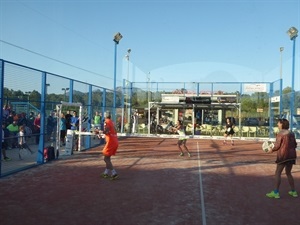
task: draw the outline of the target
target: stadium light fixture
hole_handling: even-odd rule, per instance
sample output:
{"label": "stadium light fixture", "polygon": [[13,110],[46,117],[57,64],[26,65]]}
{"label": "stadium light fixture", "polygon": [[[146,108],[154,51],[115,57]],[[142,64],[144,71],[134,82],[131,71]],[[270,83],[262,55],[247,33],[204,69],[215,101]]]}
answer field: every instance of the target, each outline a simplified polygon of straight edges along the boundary
{"label": "stadium light fixture", "polygon": [[295,27],[291,27],[287,32],[287,33],[292,41],[294,39],[298,36],[298,31]]}

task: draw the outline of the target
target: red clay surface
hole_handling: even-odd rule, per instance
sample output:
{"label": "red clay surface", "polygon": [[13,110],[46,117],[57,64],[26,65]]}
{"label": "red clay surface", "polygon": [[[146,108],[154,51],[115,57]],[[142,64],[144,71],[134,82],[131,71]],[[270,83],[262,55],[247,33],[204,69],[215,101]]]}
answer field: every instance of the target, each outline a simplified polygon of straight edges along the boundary
{"label": "red clay surface", "polygon": [[[275,159],[275,154],[264,154],[261,149],[261,142],[245,141],[236,141],[234,146],[228,145],[224,146],[220,140],[189,139],[187,144],[193,154],[191,158],[178,156],[177,139],[131,137],[120,140],[119,151],[112,161],[120,176],[120,180],[112,181],[100,178],[105,166],[101,155],[102,147],[76,154],[68,158],[59,160],[0,179],[0,225],[31,225],[35,224],[50,225],[68,224],[77,225],[172,225],[178,224],[199,225],[253,225],[271,225],[284,224],[295,225],[300,223],[300,198],[292,198],[287,194],[289,187],[284,173],[282,177],[281,199],[270,199],[265,197],[265,193],[272,190],[274,181]],[[300,166],[296,165],[292,170],[296,185],[300,192]]]}

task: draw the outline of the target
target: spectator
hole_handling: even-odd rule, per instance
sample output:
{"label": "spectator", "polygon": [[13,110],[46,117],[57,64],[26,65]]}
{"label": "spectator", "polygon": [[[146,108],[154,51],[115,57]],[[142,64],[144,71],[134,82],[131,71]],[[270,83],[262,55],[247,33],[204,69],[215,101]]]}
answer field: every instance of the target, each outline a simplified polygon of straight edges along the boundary
{"label": "spectator", "polygon": [[28,121],[27,123],[26,113],[23,112],[19,114],[18,125],[18,126],[22,126],[23,124],[27,125]]}
{"label": "spectator", "polygon": [[64,113],[61,113],[60,118],[61,116],[59,127],[60,125],[60,140],[63,146],[65,145],[65,140],[67,128],[66,130],[66,119]]}
{"label": "spectator", "polygon": [[26,142],[24,127],[22,125],[19,129],[18,138],[18,143],[19,153],[19,157],[21,160],[20,150],[23,149],[28,149],[32,155],[34,153],[30,148]]}
{"label": "spectator", "polygon": [[[73,111],[73,116],[71,118],[71,130],[76,131],[80,130],[79,129],[79,117],[77,116],[77,112],[75,111]],[[78,149],[79,145],[78,147],[79,142],[78,135],[74,133],[74,138],[73,142],[74,140],[73,144],[74,142],[73,148],[74,146],[74,151],[78,151]]]}
{"label": "spectator", "polygon": [[71,111],[67,111],[66,116],[65,114],[66,123],[66,127],[67,131],[69,129],[71,129],[71,120],[72,116],[70,112]]}
{"label": "spectator", "polygon": [[14,119],[13,123],[12,123],[7,126],[7,130],[8,129],[10,133],[10,138],[9,136],[10,140],[9,138],[10,146],[11,148],[15,148],[17,145],[17,136],[16,136],[19,131],[19,126],[17,125],[17,121],[15,120]]}
{"label": "spectator", "polygon": [[12,124],[14,120],[14,112],[10,112],[9,115],[6,120],[6,124]]}
{"label": "spectator", "polygon": [[132,133],[136,133],[138,128],[138,119],[139,117],[138,110],[135,110],[134,114],[132,116],[132,122],[133,120],[132,129]]}
{"label": "spectator", "polygon": [[7,128],[6,129],[6,124],[4,121],[2,124],[2,152],[3,158],[5,161],[9,161],[12,159],[8,157],[7,158],[6,151],[8,148],[8,142],[7,138],[9,137],[9,132]]}
{"label": "spectator", "polygon": [[77,116],[77,112],[75,111],[74,110],[73,115],[71,118],[71,130],[78,130],[79,122],[79,117]]}
{"label": "spectator", "polygon": [[101,114],[98,113],[98,111],[95,112],[94,121],[94,126],[98,128],[100,127],[101,119],[102,121]]}
{"label": "spectator", "polygon": [[54,112],[51,111],[50,114],[47,119],[47,139],[49,142],[52,138],[52,135],[54,130],[55,124],[56,126],[56,121],[54,117]]}
{"label": "spectator", "polygon": [[34,133],[36,137],[36,144],[39,144],[40,134],[40,127],[41,123],[40,118],[40,113],[38,113],[38,114],[34,121]]}
{"label": "spectator", "polygon": [[34,123],[35,117],[34,112],[30,112],[28,119],[27,123],[28,121],[27,125],[33,132],[34,130]]}
{"label": "spectator", "polygon": [[3,107],[3,118],[5,121],[8,117],[10,113],[10,112],[9,108],[7,104],[6,103]]}

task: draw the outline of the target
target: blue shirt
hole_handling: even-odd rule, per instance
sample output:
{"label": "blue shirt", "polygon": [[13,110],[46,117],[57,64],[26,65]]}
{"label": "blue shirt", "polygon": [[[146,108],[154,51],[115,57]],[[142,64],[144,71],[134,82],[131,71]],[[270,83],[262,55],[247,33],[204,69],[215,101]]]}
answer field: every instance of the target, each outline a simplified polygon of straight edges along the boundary
{"label": "blue shirt", "polygon": [[61,118],[60,123],[60,130],[66,130],[66,119],[65,118]]}
{"label": "blue shirt", "polygon": [[78,117],[73,117],[75,116],[71,117],[71,130],[78,130],[77,127],[78,129],[79,119]]}

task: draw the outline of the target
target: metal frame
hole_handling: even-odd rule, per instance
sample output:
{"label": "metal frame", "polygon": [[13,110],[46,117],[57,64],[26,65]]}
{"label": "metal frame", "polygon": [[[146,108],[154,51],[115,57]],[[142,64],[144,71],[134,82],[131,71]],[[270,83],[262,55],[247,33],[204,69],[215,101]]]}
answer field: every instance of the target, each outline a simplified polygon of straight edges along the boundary
{"label": "metal frame", "polygon": [[59,151],[61,142],[60,139],[60,121],[61,121],[60,117],[62,110],[63,106],[79,107],[79,124],[78,141],[78,151],[81,151],[81,135],[82,135],[80,131],[82,130],[82,118],[81,120],[82,114],[82,105],[83,104],[79,103],[61,102],[61,104],[57,104],[56,106],[57,116],[57,125],[56,142],[56,151],[58,154],[56,155],[60,155],[60,153]]}
{"label": "metal frame", "polygon": [[[241,111],[241,103],[221,103],[201,104],[197,104],[177,103],[172,103],[152,102],[148,102],[148,129],[148,135],[150,135],[150,123],[151,109],[156,106],[156,118],[158,118],[160,109],[164,108],[171,109],[193,109],[192,120],[192,124],[196,123],[195,122],[194,113],[195,115],[195,108],[200,109],[198,108],[205,109],[213,109],[217,110],[226,109],[238,109],[239,117],[240,119]],[[239,118],[239,128],[241,131],[241,121]],[[194,126],[193,129],[192,136],[194,136]]]}

